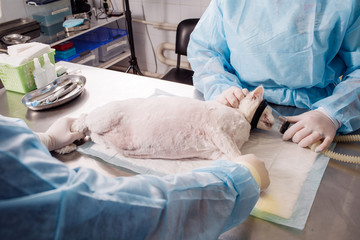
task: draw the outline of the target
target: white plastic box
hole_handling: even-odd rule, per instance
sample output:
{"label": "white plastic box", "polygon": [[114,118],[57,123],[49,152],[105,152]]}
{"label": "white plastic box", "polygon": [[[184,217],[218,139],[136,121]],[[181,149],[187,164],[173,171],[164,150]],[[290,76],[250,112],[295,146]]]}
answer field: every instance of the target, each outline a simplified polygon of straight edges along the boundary
{"label": "white plastic box", "polygon": [[127,31],[122,29],[116,29],[101,27],[89,32],[88,32],[77,37],[74,39],[77,40],[82,41],[94,47],[99,48],[99,62],[105,62],[119,55],[129,49],[128,41],[127,36]]}
{"label": "white plastic box", "polygon": [[90,50],[85,51],[79,54],[79,56],[71,60],[71,62],[72,62],[84,65],[93,66],[98,66],[99,64],[99,52],[97,47],[96,49]]}
{"label": "white plastic box", "polygon": [[124,37],[120,37],[115,40],[111,42],[106,44],[99,47],[99,59],[101,62],[105,62],[124,52],[128,50],[129,48],[127,37],[128,36],[122,36]]}
{"label": "white plastic box", "polygon": [[39,22],[41,26],[49,27],[50,26],[58,23],[63,22],[65,17],[72,14],[72,12],[70,0],[26,0],[27,6],[27,10],[37,22]]}

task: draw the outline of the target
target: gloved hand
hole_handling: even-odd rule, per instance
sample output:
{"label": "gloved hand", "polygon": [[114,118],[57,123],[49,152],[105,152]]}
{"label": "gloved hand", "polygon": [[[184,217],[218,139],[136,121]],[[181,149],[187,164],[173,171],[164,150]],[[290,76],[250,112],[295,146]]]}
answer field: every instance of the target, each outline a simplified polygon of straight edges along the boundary
{"label": "gloved hand", "polygon": [[40,139],[43,143],[48,149],[50,151],[62,148],[72,143],[76,140],[77,140],[81,139],[85,137],[84,133],[78,132],[73,132],[70,130],[72,123],[76,120],[72,118],[61,118],[54,122],[45,133],[36,133],[39,137]]}
{"label": "gloved hand", "polygon": [[241,89],[237,87],[233,86],[224,91],[222,93],[216,100],[221,103],[230,107],[236,108],[238,107],[241,100],[249,93],[248,89]]}
{"label": "gloved hand", "polygon": [[324,140],[315,150],[315,152],[320,152],[328,148],[334,138],[336,134],[337,128],[333,122],[326,114],[321,111],[317,110],[311,110],[313,111],[306,112],[300,115],[289,117],[286,119],[291,123],[296,123],[288,129],[283,135],[283,139],[286,140],[292,139],[293,142],[298,143],[302,147],[310,147],[314,143],[320,140]]}
{"label": "gloved hand", "polygon": [[242,165],[246,166],[250,171],[259,186],[261,191],[262,191],[266,190],[270,183],[269,175],[264,163],[264,162],[259,159],[253,154],[246,154],[248,155],[243,155],[237,159],[236,160],[235,162]]}

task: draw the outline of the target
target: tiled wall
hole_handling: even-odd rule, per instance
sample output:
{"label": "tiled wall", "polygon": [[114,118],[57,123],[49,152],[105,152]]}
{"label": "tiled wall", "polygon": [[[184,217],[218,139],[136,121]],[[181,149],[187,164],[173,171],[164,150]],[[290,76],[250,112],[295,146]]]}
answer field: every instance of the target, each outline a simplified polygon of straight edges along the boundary
{"label": "tiled wall", "polygon": [[[130,0],[130,9],[132,13],[132,17],[138,19],[144,19],[144,15],[147,21],[162,22],[170,23],[176,25],[182,20],[188,18],[196,18],[200,17],[207,7],[211,0]],[[155,52],[158,45],[164,42],[175,43],[175,31],[167,31],[155,29],[150,25],[147,26],[149,34],[149,37],[146,33],[145,25],[143,24],[134,22],[133,25],[134,32],[135,50],[140,69],[152,72],[162,73],[166,72],[169,68],[168,66],[163,64],[158,61],[156,66],[154,56],[152,49],[153,47]],[[175,60],[176,58],[175,54],[167,51],[166,56]],[[151,44],[149,38],[152,40],[153,46]],[[127,64],[123,62],[120,64]]]}
{"label": "tiled wall", "polygon": [[[147,21],[162,22],[170,23],[176,25],[182,20],[188,18],[196,18],[200,17],[210,2],[212,0],[129,0],[131,10],[133,19],[146,19]],[[152,48],[155,52],[158,45],[165,42],[175,43],[175,31],[166,31],[156,29],[149,25],[147,27],[149,35],[147,35],[145,24],[133,22],[134,37],[136,54],[139,65],[142,70],[153,72],[163,73],[167,71],[169,67],[159,62],[156,67],[154,56]],[[0,22],[9,21],[18,18],[27,16],[25,4],[26,0],[1,0],[2,15],[0,19]],[[167,52],[168,58],[176,59],[175,53]],[[122,0],[111,0],[118,6]],[[119,63],[124,66],[128,65],[127,60]],[[88,0],[89,4],[93,2],[93,0]],[[99,2],[101,0],[95,0],[95,2]],[[153,44],[151,45],[149,38]]]}

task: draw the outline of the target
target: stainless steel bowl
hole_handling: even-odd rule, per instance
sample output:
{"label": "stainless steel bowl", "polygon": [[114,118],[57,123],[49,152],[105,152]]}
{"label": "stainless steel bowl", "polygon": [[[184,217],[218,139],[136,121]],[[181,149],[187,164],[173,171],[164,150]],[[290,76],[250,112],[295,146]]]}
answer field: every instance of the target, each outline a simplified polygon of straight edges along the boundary
{"label": "stainless steel bowl", "polygon": [[2,37],[2,41],[6,44],[11,45],[25,43],[31,39],[31,37],[22,35],[20,34],[9,34]]}

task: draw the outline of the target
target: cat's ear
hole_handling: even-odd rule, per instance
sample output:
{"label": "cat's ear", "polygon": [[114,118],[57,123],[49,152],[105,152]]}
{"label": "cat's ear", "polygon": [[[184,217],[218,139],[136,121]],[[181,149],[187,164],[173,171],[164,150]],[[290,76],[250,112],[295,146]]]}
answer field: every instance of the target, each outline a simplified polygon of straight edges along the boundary
{"label": "cat's ear", "polygon": [[252,99],[254,100],[259,99],[261,101],[263,98],[264,90],[263,86],[260,85],[260,86],[255,89],[252,94]]}

